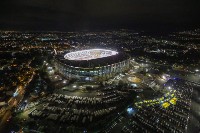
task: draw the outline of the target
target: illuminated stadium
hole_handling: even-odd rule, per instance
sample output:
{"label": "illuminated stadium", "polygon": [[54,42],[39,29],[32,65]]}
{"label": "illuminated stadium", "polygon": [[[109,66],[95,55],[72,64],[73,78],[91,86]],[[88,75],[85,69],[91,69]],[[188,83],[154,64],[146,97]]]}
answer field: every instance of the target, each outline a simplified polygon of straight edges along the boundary
{"label": "illuminated stadium", "polygon": [[64,57],[65,59],[72,60],[90,60],[100,58],[111,56],[118,54],[118,52],[109,50],[101,49],[88,49],[90,50],[85,50],[73,52],[67,53]]}
{"label": "illuminated stadium", "polygon": [[105,80],[111,77],[116,75],[116,74],[126,70],[129,68],[130,57],[127,54],[120,52],[110,50],[102,49],[87,49],[89,50],[84,50],[71,52],[63,54],[60,54],[55,57],[55,66],[58,71],[63,75],[66,77],[71,78],[75,78],[81,81],[100,81]]}

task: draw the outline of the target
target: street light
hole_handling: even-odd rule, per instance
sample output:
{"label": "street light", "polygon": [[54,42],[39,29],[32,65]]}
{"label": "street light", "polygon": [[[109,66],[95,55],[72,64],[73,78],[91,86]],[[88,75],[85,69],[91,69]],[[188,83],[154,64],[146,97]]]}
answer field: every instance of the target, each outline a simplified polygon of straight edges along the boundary
{"label": "street light", "polygon": [[76,88],[78,86],[74,85],[73,84],[73,88]]}
{"label": "street light", "polygon": [[166,80],[166,78],[163,74],[162,78],[165,80]]}

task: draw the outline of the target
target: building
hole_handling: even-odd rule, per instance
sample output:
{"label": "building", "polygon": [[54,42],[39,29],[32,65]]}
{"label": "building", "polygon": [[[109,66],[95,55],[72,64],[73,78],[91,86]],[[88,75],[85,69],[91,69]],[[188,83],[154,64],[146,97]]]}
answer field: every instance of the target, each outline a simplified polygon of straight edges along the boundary
{"label": "building", "polygon": [[76,78],[81,81],[102,81],[114,76],[115,75],[128,69],[129,69],[130,61],[130,57],[126,53],[109,50],[103,49],[87,49],[89,50],[84,50],[72,52],[66,54],[62,54],[56,55],[54,60],[56,69],[58,71],[66,77],[72,78]]}

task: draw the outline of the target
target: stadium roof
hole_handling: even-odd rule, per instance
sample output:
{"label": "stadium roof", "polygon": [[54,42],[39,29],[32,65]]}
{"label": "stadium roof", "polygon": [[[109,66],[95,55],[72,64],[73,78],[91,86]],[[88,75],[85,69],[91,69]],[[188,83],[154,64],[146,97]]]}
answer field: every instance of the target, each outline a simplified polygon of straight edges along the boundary
{"label": "stadium roof", "polygon": [[58,60],[62,63],[66,65],[75,67],[88,68],[92,68],[96,67],[103,66],[111,65],[116,63],[121,62],[129,58],[128,54],[120,52],[117,52],[117,54],[111,56],[107,56],[98,58],[94,58],[89,60],[82,59],[84,60],[69,60],[65,58],[66,53],[64,56],[63,54],[59,55],[56,56],[57,60]]}

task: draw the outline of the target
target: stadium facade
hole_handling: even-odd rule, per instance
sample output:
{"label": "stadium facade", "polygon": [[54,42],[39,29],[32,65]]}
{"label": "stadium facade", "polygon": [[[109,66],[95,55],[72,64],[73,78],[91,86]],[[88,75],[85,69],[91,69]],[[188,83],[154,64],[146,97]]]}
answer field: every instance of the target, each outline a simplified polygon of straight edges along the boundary
{"label": "stadium facade", "polygon": [[125,53],[110,50],[102,49],[87,49],[89,50],[84,50],[72,52],[70,52],[66,54],[62,54],[56,55],[55,60],[54,58],[56,70],[60,73],[66,77],[71,78],[76,78],[80,80],[81,81],[102,81],[110,78],[114,76],[119,73],[129,69],[130,63],[130,56]]}

